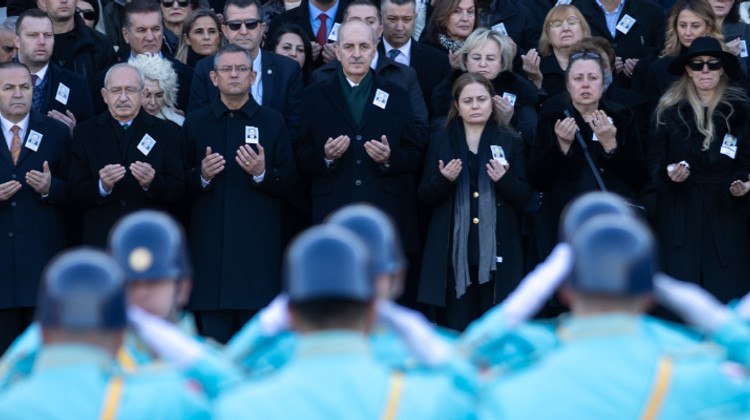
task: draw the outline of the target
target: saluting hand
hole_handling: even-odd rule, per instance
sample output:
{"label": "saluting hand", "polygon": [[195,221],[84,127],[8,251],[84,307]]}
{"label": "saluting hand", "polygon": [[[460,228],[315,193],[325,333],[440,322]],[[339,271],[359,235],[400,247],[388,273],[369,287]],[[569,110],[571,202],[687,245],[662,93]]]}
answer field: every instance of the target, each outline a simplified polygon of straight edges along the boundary
{"label": "saluting hand", "polygon": [[103,167],[99,172],[100,178],[102,184],[102,188],[107,192],[111,191],[116,183],[122,179],[125,175],[126,171],[125,167],[120,164],[108,164]]}
{"label": "saluting hand", "polygon": [[155,171],[149,163],[145,162],[136,161],[130,165],[130,170],[133,175],[139,183],[142,188],[148,190],[155,177]]}
{"label": "saluting hand", "polygon": [[0,184],[0,202],[5,201],[12,197],[15,193],[19,191],[21,187],[21,183],[17,181],[10,181]]}
{"label": "saluting hand", "polygon": [[224,170],[225,166],[225,160],[223,156],[217,153],[212,153],[212,149],[209,145],[206,149],[206,153],[205,157],[201,160],[201,176],[204,180],[209,181],[213,179],[216,175]]}
{"label": "saluting hand", "polygon": [[445,166],[443,161],[439,160],[438,166],[441,173],[445,178],[452,182],[456,180],[460,173],[462,169],[462,161],[459,159],[453,159]]}
{"label": "saluting hand", "polygon": [[372,140],[365,142],[364,146],[367,153],[376,163],[383,164],[388,164],[390,155],[390,149],[386,135],[381,135],[381,141]]}
{"label": "saluting hand", "polygon": [[257,145],[258,149],[258,153],[255,152],[250,145],[246,144],[242,145],[237,151],[235,159],[242,169],[246,171],[247,173],[256,177],[262,175],[265,170],[265,159],[264,148],[258,143]]}
{"label": "saluting hand", "polygon": [[34,189],[38,194],[45,195],[49,194],[52,179],[50,169],[47,161],[43,161],[43,172],[32,170],[26,173],[25,177],[26,179],[26,183]]}

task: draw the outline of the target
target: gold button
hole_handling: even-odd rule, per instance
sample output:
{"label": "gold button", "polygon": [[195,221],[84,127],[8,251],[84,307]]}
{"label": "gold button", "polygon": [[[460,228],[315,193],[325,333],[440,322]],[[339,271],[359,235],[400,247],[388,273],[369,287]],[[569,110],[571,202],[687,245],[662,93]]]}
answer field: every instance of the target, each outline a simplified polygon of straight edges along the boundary
{"label": "gold button", "polygon": [[472,218],[474,219],[472,220],[474,224],[478,224],[479,223],[479,219],[475,217],[476,218]]}
{"label": "gold button", "polygon": [[478,192],[474,191],[476,192],[473,192],[472,197],[476,199],[476,197],[477,199],[479,195]]}

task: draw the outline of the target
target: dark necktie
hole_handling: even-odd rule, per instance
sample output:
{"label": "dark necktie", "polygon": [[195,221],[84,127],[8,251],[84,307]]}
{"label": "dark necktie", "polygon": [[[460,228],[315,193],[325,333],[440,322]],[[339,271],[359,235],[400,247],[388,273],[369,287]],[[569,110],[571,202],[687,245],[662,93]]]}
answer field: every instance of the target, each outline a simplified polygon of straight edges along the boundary
{"label": "dark necktie", "polygon": [[318,18],[320,21],[320,27],[316,35],[316,39],[319,45],[322,47],[326,44],[327,27],[326,26],[327,15],[324,13],[318,14]]}
{"label": "dark necktie", "polygon": [[388,52],[388,55],[390,59],[395,61],[398,56],[399,56],[400,52],[401,51],[397,49],[393,49]]}

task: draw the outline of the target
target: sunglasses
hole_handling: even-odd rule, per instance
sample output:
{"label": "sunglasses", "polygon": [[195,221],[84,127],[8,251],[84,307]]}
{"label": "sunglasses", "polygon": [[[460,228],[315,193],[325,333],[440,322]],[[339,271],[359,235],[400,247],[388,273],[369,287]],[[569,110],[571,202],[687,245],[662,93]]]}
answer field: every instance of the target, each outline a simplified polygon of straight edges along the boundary
{"label": "sunglasses", "polygon": [[[161,4],[166,8],[170,8],[174,5],[175,1],[176,0],[162,0]],[[188,7],[190,5],[190,1],[188,0],[179,0],[181,1],[177,1],[178,6],[182,8]]]}
{"label": "sunglasses", "polygon": [[227,21],[225,25],[232,31],[236,31],[240,30],[243,24],[248,30],[253,30],[257,28],[261,21],[257,19],[248,19],[243,21],[239,20],[235,20]]}
{"label": "sunglasses", "polygon": [[76,8],[76,12],[80,14],[81,15],[83,19],[92,21],[95,20],[96,16],[96,12],[92,9],[82,9]]}
{"label": "sunglasses", "polygon": [[721,69],[723,64],[721,59],[715,58],[707,61],[693,60],[689,61],[688,64],[689,68],[694,71],[703,71],[704,65],[707,66],[709,71],[716,71]]}

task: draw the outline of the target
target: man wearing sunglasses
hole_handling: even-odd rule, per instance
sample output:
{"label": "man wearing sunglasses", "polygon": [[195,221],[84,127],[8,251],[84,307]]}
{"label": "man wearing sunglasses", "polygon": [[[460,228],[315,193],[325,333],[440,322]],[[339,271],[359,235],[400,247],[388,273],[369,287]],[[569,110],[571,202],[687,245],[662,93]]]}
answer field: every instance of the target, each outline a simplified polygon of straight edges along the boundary
{"label": "man wearing sunglasses", "polygon": [[[228,0],[224,7],[222,31],[229,43],[238,45],[249,51],[253,61],[253,69],[256,73],[256,77],[248,93],[259,105],[276,110],[283,116],[291,139],[295,138],[299,124],[299,109],[302,92],[302,73],[296,61],[259,48],[267,25],[262,20],[261,5],[259,0]],[[219,97],[219,91],[211,82],[209,75],[214,66],[214,56],[200,60],[196,66],[191,89],[188,111],[192,112],[208,105]]]}
{"label": "man wearing sunglasses", "polygon": [[128,47],[120,51],[123,61],[133,58],[139,54],[149,53],[160,56],[170,62],[178,78],[177,108],[184,111],[187,107],[190,89],[193,77],[193,69],[175,59],[169,54],[162,51],[163,43],[163,34],[162,13],[159,5],[149,0],[134,0],[125,8],[122,32]]}
{"label": "man wearing sunglasses", "polygon": [[84,77],[64,69],[50,62],[54,45],[53,29],[51,20],[45,13],[38,9],[29,9],[18,18],[15,41],[18,51],[18,61],[28,66],[31,72],[33,83],[33,109],[58,120],[66,124],[72,133],[76,123],[88,119],[94,115],[93,100]]}

